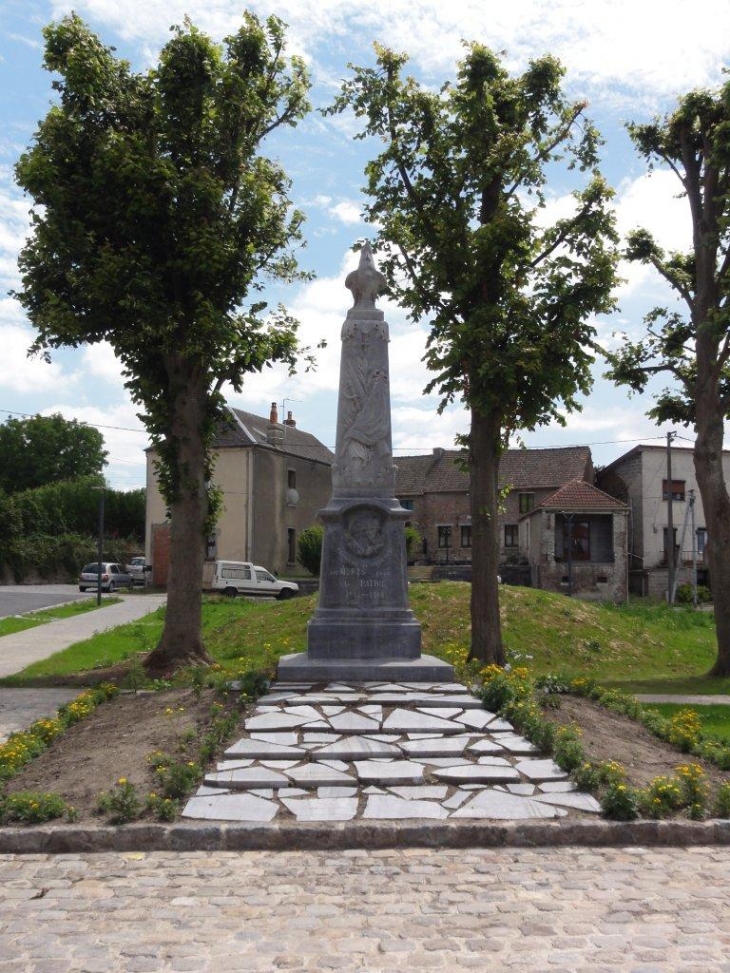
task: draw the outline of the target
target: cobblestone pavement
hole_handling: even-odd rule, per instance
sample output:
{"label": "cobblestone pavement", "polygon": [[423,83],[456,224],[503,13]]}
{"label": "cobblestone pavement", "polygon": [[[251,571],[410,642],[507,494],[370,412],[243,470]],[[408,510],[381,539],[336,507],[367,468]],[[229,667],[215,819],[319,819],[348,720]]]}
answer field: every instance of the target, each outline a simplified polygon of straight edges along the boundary
{"label": "cobblestone pavement", "polygon": [[0,857],[0,972],[5,973],[161,973],[165,971],[216,973],[265,970],[449,971],[486,970],[531,973],[724,973],[730,972],[730,848],[565,850],[407,850],[332,852],[158,853]]}

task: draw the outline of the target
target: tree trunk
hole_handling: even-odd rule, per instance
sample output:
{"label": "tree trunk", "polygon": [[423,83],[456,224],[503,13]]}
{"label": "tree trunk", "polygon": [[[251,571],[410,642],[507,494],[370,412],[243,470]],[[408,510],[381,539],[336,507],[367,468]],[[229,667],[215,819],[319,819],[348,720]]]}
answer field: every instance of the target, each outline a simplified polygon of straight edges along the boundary
{"label": "tree trunk", "polygon": [[209,664],[212,660],[205,649],[202,639],[202,578],[205,549],[204,529],[208,511],[205,477],[206,446],[204,432],[207,392],[204,371],[184,366],[180,360],[170,365],[170,383],[173,402],[172,440],[174,461],[177,465],[177,494],[171,503],[170,558],[165,626],[159,643],[145,660],[145,668],[151,674],[169,673],[185,665]]}
{"label": "tree trunk", "polygon": [[713,598],[718,650],[717,658],[709,675],[717,677],[730,677],[730,556],[730,499],[726,488],[722,464],[723,434],[723,410],[719,399],[716,380],[697,378],[696,427],[697,437],[694,450],[694,464],[708,532],[707,552]]}
{"label": "tree trunk", "polygon": [[485,418],[472,406],[469,461],[470,479],[470,500],[472,533],[471,644],[469,658],[487,664],[504,665],[506,660],[502,643],[499,609],[498,574],[498,473],[501,450],[501,428],[498,417],[492,414]]}

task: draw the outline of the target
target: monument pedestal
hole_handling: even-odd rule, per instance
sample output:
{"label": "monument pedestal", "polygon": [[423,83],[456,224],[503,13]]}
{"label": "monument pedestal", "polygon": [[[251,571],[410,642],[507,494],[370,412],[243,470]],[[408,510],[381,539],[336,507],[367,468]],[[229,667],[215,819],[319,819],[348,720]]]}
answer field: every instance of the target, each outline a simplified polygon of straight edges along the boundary
{"label": "monument pedestal", "polygon": [[421,653],[421,627],[409,607],[404,523],[411,515],[394,496],[396,471],[392,456],[388,354],[389,331],[382,312],[374,307],[375,298],[386,282],[375,268],[368,245],[364,246],[359,267],[345,280],[355,297],[355,305],[348,312],[343,328],[335,463],[333,467],[333,494],[328,504],[319,514],[324,524],[318,607],[308,626],[308,652],[286,657],[279,662],[279,679],[294,681],[371,681],[452,682],[453,666]]}

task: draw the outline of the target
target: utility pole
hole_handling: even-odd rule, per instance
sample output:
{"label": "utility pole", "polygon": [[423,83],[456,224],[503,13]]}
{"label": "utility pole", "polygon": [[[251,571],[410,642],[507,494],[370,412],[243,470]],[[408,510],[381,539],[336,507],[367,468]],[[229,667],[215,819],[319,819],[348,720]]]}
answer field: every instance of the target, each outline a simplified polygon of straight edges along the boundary
{"label": "utility pole", "polygon": [[672,604],[673,600],[675,565],[674,538],[673,511],[673,490],[671,452],[671,444],[676,434],[668,431],[667,438],[667,530],[668,588],[668,604]]}
{"label": "utility pole", "polygon": [[688,491],[689,497],[691,524],[692,550],[692,579],[693,605],[696,610],[698,604],[697,585],[697,542],[695,522],[695,492],[693,488]]}

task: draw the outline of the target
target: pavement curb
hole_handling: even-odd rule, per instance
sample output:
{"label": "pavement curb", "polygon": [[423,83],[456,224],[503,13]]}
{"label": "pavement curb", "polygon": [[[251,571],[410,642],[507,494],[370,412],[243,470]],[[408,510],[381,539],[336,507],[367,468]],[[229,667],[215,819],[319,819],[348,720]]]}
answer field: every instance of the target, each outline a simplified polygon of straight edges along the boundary
{"label": "pavement curb", "polygon": [[227,823],[131,824],[119,827],[100,826],[82,827],[57,825],[18,829],[0,827],[0,855],[77,854],[117,852],[270,851],[336,851],[356,849],[375,850],[402,848],[494,848],[585,847],[677,847],[730,845],[730,819],[701,822],[677,821],[651,821],[615,822],[578,820],[548,823],[480,822],[358,821],[342,823],[264,825]]}

